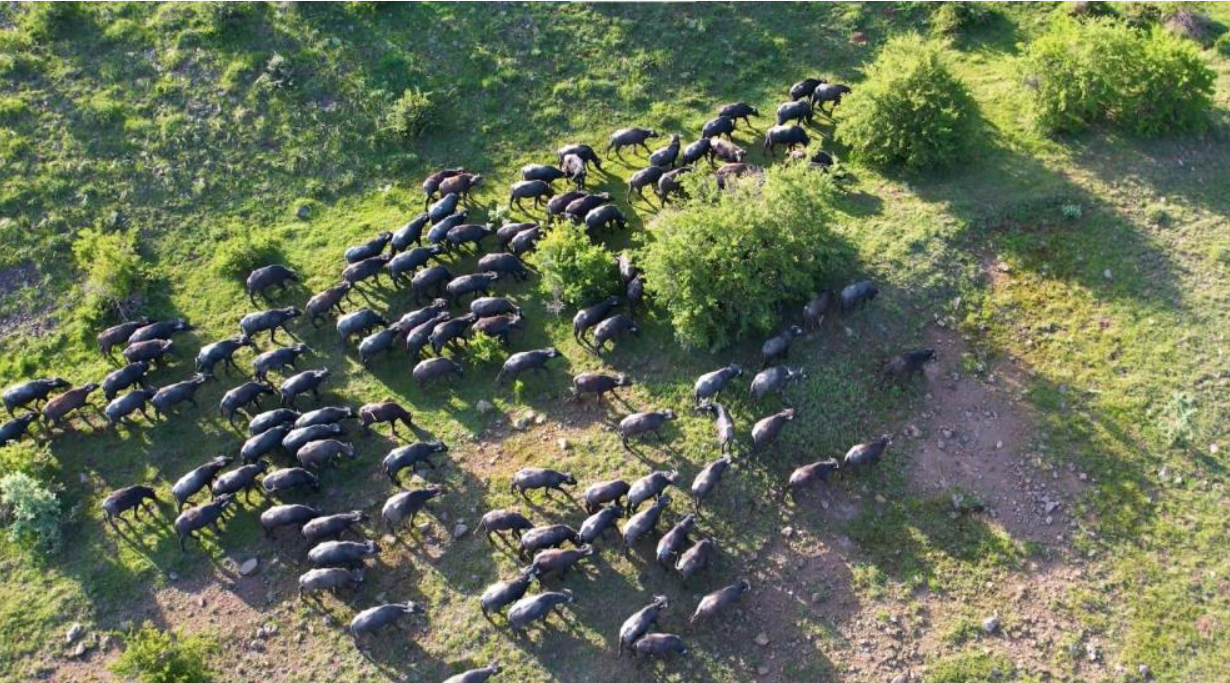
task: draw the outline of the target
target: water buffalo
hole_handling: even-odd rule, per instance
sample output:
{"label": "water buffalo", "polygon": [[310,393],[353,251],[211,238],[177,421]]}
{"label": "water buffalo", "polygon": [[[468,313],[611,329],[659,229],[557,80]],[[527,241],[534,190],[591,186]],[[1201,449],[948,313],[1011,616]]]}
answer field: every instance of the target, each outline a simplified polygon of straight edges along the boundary
{"label": "water buffalo", "polygon": [[253,361],[254,375],[260,382],[266,382],[269,372],[284,372],[288,368],[297,369],[297,360],[311,349],[304,344],[299,343],[265,352],[257,356]]}
{"label": "water buffalo", "polygon": [[676,420],[676,415],[671,409],[657,411],[651,411],[631,414],[620,421],[618,428],[621,441],[625,448],[630,448],[628,441],[630,437],[652,432],[658,440],[663,440],[659,430],[666,422]]}
{"label": "water buffalo", "polygon": [[275,309],[253,313],[244,316],[240,322],[241,331],[246,338],[254,338],[258,333],[266,331],[270,332],[270,341],[276,343],[276,331],[281,329],[290,335],[290,331],[287,326],[291,320],[300,316],[302,312],[297,308],[293,306],[280,309]]}
{"label": "water buffalo", "polygon": [[366,404],[359,409],[359,416],[361,425],[365,432],[370,432],[372,424],[385,423],[390,424],[392,435],[397,437],[396,423],[400,421],[409,429],[414,429],[411,413],[402,406],[391,399],[386,399],[385,401]]}
{"label": "water buffalo", "polygon": [[639,146],[643,148],[648,155],[651,151],[646,144],[646,140],[659,137],[658,133],[652,129],[642,128],[626,128],[615,131],[609,138],[607,150],[608,155],[613,151],[622,162],[622,148]]}
{"label": "water buffalo", "polygon": [[750,116],[759,116],[758,109],[744,102],[737,102],[724,105],[719,108],[718,115],[730,118],[732,121],[743,120],[748,127],[751,127],[750,120]]}
{"label": "water buffalo", "polygon": [[810,139],[803,127],[796,125],[777,125],[767,130],[764,141],[763,151],[773,158],[777,145],[786,145],[788,150],[798,146],[806,147],[810,143]]}
{"label": "water buffalo", "polygon": [[593,163],[597,169],[601,169],[601,160],[590,145],[579,143],[573,143],[557,149],[557,160],[561,165],[566,156],[573,155],[580,157],[585,163]]}
{"label": "water buffalo", "polygon": [[182,510],[185,503],[195,494],[211,486],[214,480],[223,469],[231,462],[232,458],[224,456],[218,456],[189,472],[176,481],[172,488],[172,494],[178,506],[178,510]]}
{"label": "water buffalo", "polygon": [[235,500],[233,494],[224,494],[207,503],[187,510],[179,514],[172,525],[179,539],[181,551],[186,551],[185,543],[188,538],[194,537],[197,531],[211,526],[218,530],[218,523],[227,507]]}
{"label": "water buffalo", "polygon": [[245,287],[253,306],[257,305],[256,296],[268,299],[267,291],[275,287],[283,293],[287,290],[287,282],[299,282],[299,276],[291,269],[281,264],[274,264],[254,269],[245,280]]}
{"label": "water buffalo", "polygon": [[512,354],[505,362],[497,376],[497,383],[502,384],[509,380],[514,379],[527,370],[540,371],[545,370],[545,365],[548,361],[561,355],[555,348],[547,348],[539,349]]}
{"label": "water buffalo", "polygon": [[10,387],[3,392],[2,398],[5,408],[10,416],[15,416],[15,409],[30,406],[36,410],[38,402],[45,401],[53,390],[70,387],[70,382],[58,377],[33,380]]}
{"label": "water buffalo", "polygon": [[723,116],[719,116],[704,123],[702,127],[702,137],[707,138],[716,138],[725,135],[729,138],[734,130],[734,120],[729,117]]}
{"label": "water buffalo", "polygon": [[335,310],[339,314],[344,314],[344,310],[341,305],[343,300],[347,297],[353,285],[349,282],[344,281],[312,296],[305,306],[304,310],[310,316],[310,320],[313,326],[318,326],[320,320],[324,319],[329,312]]}
{"label": "water buffalo", "polygon": [[114,347],[126,344],[135,331],[149,324],[150,318],[142,316],[134,320],[126,322],[107,328],[97,336],[100,352],[107,356],[112,356],[111,352]]}

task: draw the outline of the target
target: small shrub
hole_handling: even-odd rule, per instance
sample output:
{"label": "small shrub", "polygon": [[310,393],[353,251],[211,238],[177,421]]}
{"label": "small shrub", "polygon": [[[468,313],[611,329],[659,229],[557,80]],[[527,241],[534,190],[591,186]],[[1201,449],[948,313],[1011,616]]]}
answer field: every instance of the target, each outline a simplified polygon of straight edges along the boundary
{"label": "small shrub", "polygon": [[280,245],[277,240],[267,235],[253,235],[247,232],[242,232],[232,236],[217,247],[213,262],[214,271],[222,277],[234,280],[244,280],[256,268],[282,262],[284,258]]}
{"label": "small shrub", "polygon": [[891,39],[867,71],[867,78],[844,99],[836,132],[837,139],[850,146],[856,156],[876,164],[900,164],[913,168],[941,167],[950,165],[964,158],[974,134],[977,115],[976,105],[965,87],[948,69],[946,49],[940,43],[925,41],[916,34]]}
{"label": "small shrub", "polygon": [[572,306],[585,305],[616,292],[618,282],[615,261],[610,252],[600,245],[593,243],[582,228],[566,223],[557,226],[540,242],[533,258],[541,276],[541,289],[548,295]]}
{"label": "small shrub", "polygon": [[1214,47],[1220,55],[1227,57],[1230,57],[1230,33],[1224,33],[1217,38],[1217,39],[1214,43]]}
{"label": "small shrub", "polygon": [[0,507],[13,539],[18,543],[49,552],[57,550],[60,544],[60,529],[61,509],[57,497],[38,480],[23,472],[15,472],[0,478]]}
{"label": "small shrub", "polygon": [[126,637],[124,650],[110,668],[118,675],[144,683],[209,683],[214,677],[205,664],[205,657],[215,649],[213,643],[199,636],[180,637],[158,629],[150,622],[145,622],[141,628]]}
{"label": "small shrub", "polygon": [[101,90],[92,94],[87,98],[80,102],[79,110],[83,119],[87,124],[100,127],[116,126],[124,121],[127,111],[127,107],[124,102],[116,98],[111,91]]}
{"label": "small shrub", "polygon": [[1164,16],[1163,9],[1157,2],[1126,2],[1121,3],[1118,14],[1125,24],[1132,28],[1149,30],[1162,21]]}
{"label": "small shrub", "polygon": [[1214,76],[1194,46],[1159,29],[1146,33],[1132,29],[1122,23],[1107,20],[1073,21],[1057,21],[1048,31],[1027,46],[1021,65],[1026,85],[1035,92],[1031,104],[1036,125],[1046,133],[1074,132],[1103,119],[1110,121],[1138,135],[1149,137],[1201,128],[1206,122],[1212,99]]}
{"label": "small shrub", "polygon": [[659,213],[648,229],[649,240],[638,253],[650,294],[667,310],[678,339],[687,346],[716,349],[753,334],[763,334],[780,324],[780,304],[812,294],[838,258],[837,244],[828,227],[835,187],[831,178],[801,165],[782,165],[767,169],[763,184],[744,182],[725,192],[713,192],[712,179],[700,176],[688,179],[690,201]]}
{"label": "small shrub", "polygon": [[29,108],[25,100],[19,96],[14,95],[8,96],[0,97],[0,122],[9,123],[13,123],[26,116],[29,112]]}
{"label": "small shrub", "polygon": [[1066,219],[1074,221],[1080,219],[1083,213],[1081,205],[1077,204],[1065,204],[1061,206],[1061,215]]}
{"label": "small shrub", "polygon": [[64,37],[88,19],[85,8],[85,3],[75,2],[47,2],[43,3],[30,3],[25,6],[26,13],[21,22],[23,27],[29,35],[40,41],[49,41]]}
{"label": "small shrub", "polygon": [[294,72],[291,63],[279,53],[274,53],[267,62],[260,77],[256,80],[256,85],[268,90],[273,90],[291,87],[294,83]]}
{"label": "small shrub", "polygon": [[1115,12],[1109,3],[1102,0],[1079,0],[1066,5],[1066,11],[1069,16],[1082,18],[1087,17],[1115,16]]}
{"label": "small shrub", "polygon": [[81,231],[73,243],[72,250],[78,266],[86,272],[84,287],[87,304],[96,309],[106,307],[122,309],[141,291],[145,272],[145,268],[136,248],[135,234],[131,232],[105,232],[91,228]]}
{"label": "small shrub", "polygon": [[50,480],[58,469],[57,463],[46,443],[36,443],[29,440],[9,444],[0,450],[0,478],[15,473],[21,473],[39,480]]}
{"label": "small shrub", "polygon": [[436,110],[431,94],[417,89],[406,89],[401,96],[389,105],[378,124],[379,131],[386,138],[401,141],[408,141],[417,138],[432,125]]}
{"label": "small shrub", "polygon": [[466,357],[480,365],[489,365],[502,360],[507,356],[507,352],[497,338],[483,334],[477,334],[467,343],[466,352]]}
{"label": "small shrub", "polygon": [[1172,222],[1172,217],[1169,210],[1164,204],[1158,203],[1154,203],[1146,206],[1145,211],[1146,220],[1151,224],[1160,227],[1164,227],[1169,226]]}
{"label": "small shrub", "polygon": [[1195,424],[1198,411],[1195,401],[1189,394],[1181,392],[1174,392],[1169,402],[1164,406],[1162,415],[1161,428],[1162,433],[1170,445],[1183,445],[1191,443],[1195,435]]}
{"label": "small shrub", "polygon": [[986,22],[991,17],[991,9],[985,2],[940,2],[927,5],[933,11],[927,20],[933,32],[950,36],[963,30]]}

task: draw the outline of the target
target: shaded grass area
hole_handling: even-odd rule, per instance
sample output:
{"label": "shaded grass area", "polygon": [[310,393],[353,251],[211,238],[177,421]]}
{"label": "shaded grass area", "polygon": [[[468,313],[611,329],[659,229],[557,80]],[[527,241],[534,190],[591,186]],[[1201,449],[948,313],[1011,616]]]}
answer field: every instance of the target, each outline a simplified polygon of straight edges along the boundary
{"label": "shaded grass area", "polygon": [[[526,464],[569,469],[584,482],[677,467],[688,481],[715,453],[710,422],[686,411],[693,377],[733,359],[757,366],[754,341],[719,357],[677,351],[667,323],[651,310],[644,334],[600,360],[573,343],[566,317],[550,313],[529,285],[499,287],[522,302],[531,322],[514,349],[557,345],[567,357],[516,387],[494,387],[494,367],[468,366],[465,380],[425,390],[413,386],[405,359],[377,359],[366,372],[329,328],[294,327],[316,353],[303,366],[334,369],[326,400],[353,404],[394,395],[411,406],[424,435],[446,440],[454,449],[423,477],[449,490],[415,531],[384,553],[361,592],[325,605],[340,623],[381,595],[428,604],[427,631],[362,660],[339,630],[300,666],[342,679],[437,677],[499,658],[511,676],[532,680],[644,676],[669,680],[744,680],[750,646],[721,631],[684,631],[694,597],[750,573],[756,586],[779,584],[792,570],[763,563],[766,545],[784,523],[836,531],[855,541],[859,561],[833,583],[873,605],[926,588],[974,604],[988,578],[1019,570],[1032,550],[977,516],[952,519],[945,499],[913,499],[905,493],[906,452],[870,477],[834,483],[842,495],[886,498],[843,524],[813,508],[778,509],[779,484],[797,463],[832,456],[912,414],[917,391],[881,392],[869,381],[881,358],[921,341],[935,320],[959,322],[986,355],[1019,357],[1035,373],[1027,397],[1039,410],[1043,453],[1078,465],[1094,482],[1077,548],[1093,562],[1088,584],[1074,588],[1070,607],[1116,662],[1149,664],[1158,680],[1214,680],[1225,665],[1224,552],[1224,456],[1207,448],[1224,436],[1222,336],[1227,313],[1225,154],[1208,139],[1143,144],[1099,133],[1079,140],[1042,140],[1029,131],[1009,60],[1046,13],[1028,6],[998,10],[989,23],[959,37],[960,70],[982,107],[985,148],[972,163],[943,177],[905,176],[852,166],[836,230],[855,252],[832,283],[869,273],[887,285],[876,306],[800,341],[790,361],[807,367],[810,379],[787,395],[801,414],[774,452],[741,463],[721,486],[702,524],[724,550],[714,570],[685,588],[655,568],[647,546],[627,560],[607,546],[584,575],[567,580],[580,599],[563,621],[526,642],[482,622],[473,596],[518,564],[474,537],[448,542],[451,525],[504,505],[528,509],[536,520],[580,522],[581,512],[556,502],[519,503],[506,489],[511,472]],[[770,112],[786,86],[812,69],[849,80],[887,34],[921,23],[915,9],[864,5],[370,6],[261,7],[239,18],[188,5],[100,7],[50,44],[19,44],[7,28],[4,49],[30,63],[3,87],[6,104],[3,209],[4,264],[32,258],[49,280],[48,297],[72,291],[66,250],[76,227],[121,218],[139,230],[160,282],[147,309],[156,317],[185,316],[198,327],[155,383],[180,379],[198,345],[235,333],[237,317],[251,308],[239,282],[220,278],[211,267],[215,244],[245,230],[268,235],[306,281],[279,302],[286,306],[335,281],[342,249],[421,210],[417,180],[434,165],[463,163],[488,177],[474,201],[477,216],[494,216],[521,163],[550,161],[555,145],[577,138],[599,143],[615,127],[634,124],[694,132],[718,103],[743,98]],[[289,621],[318,619],[314,609],[294,603],[292,583],[305,550],[295,539],[266,543],[248,509],[184,556],[165,524],[111,532],[96,507],[108,490],[137,481],[156,481],[162,491],[189,467],[241,443],[212,410],[231,377],[200,391],[201,406],[164,423],[107,433],[73,432],[52,442],[66,504],[74,510],[64,553],[39,564],[6,544],[0,606],[0,676],[23,680],[55,667],[67,615],[115,630],[139,612],[169,626],[178,616],[148,612],[154,594],[169,584],[195,586],[234,575],[223,557],[278,556],[287,568],[269,570],[278,609]],[[65,309],[59,332],[34,340],[4,339],[3,382],[53,371],[81,381],[109,370]],[[664,626],[686,632],[695,653],[687,662],[641,667],[613,657],[614,635],[626,614],[659,591],[681,598]],[[360,459],[324,473],[324,495],[301,499],[339,510],[376,504],[394,490],[375,468],[392,441],[358,437]],[[374,132],[384,96],[417,86],[439,98],[439,121],[422,140],[391,143]],[[682,413],[665,446],[649,442],[625,453],[608,427],[631,408],[669,407]],[[568,374],[603,367],[630,373],[638,384],[615,409],[568,402]],[[933,680],[1030,680],[996,655],[964,652],[954,643],[952,655],[931,664]],[[791,674],[839,681],[842,618],[820,626],[802,615],[801,624],[830,634],[807,643]],[[529,408],[543,414],[549,425],[521,434],[476,409],[481,399],[514,416]],[[738,387],[724,397],[742,430],[780,405],[751,403]],[[355,298],[378,310],[405,311],[410,296],[387,287],[367,288]],[[1166,426],[1175,394],[1188,394],[1198,408],[1188,424]],[[621,197],[630,168],[609,164],[596,185]],[[269,63],[275,53],[288,60],[291,85],[271,86]],[[652,205],[624,205],[638,230],[652,215]],[[735,135],[761,164],[757,131]],[[613,253],[632,244],[622,233],[605,241]],[[829,140],[833,124],[820,118],[815,132]],[[848,40],[855,30],[869,34],[869,47]]]}

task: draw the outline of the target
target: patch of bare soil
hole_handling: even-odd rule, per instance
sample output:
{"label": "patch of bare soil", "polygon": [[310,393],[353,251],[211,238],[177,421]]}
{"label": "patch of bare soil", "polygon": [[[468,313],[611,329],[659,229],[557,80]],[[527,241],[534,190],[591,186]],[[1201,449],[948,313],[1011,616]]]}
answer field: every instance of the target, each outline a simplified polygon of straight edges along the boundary
{"label": "patch of bare soil", "polygon": [[[20,333],[36,336],[40,336],[50,329],[51,323],[47,315],[50,305],[32,307],[20,303],[16,305],[3,305],[2,310],[8,311],[0,315],[0,338]],[[16,293],[38,283],[40,278],[37,266],[32,261],[26,261],[10,267],[0,269],[0,301],[6,304]]]}
{"label": "patch of bare soil", "polygon": [[[924,680],[928,664],[971,645],[996,651],[1014,663],[1018,670],[1049,680],[1066,676],[1052,663],[1063,660],[1066,673],[1075,670],[1089,680],[1105,674],[1098,643],[1087,639],[1081,628],[1060,606],[1072,586],[1082,580],[1084,570],[1068,550],[1067,535],[1073,501],[1084,485],[1078,472],[1047,466],[1030,451],[1035,431],[1028,407],[1018,400],[1024,372],[1008,363],[996,364],[983,380],[962,371],[962,357],[969,348],[953,333],[937,329],[930,337],[938,359],[926,369],[927,400],[923,411],[903,423],[896,436],[897,446],[910,455],[909,488],[919,496],[935,496],[959,489],[965,494],[953,504],[1005,530],[1013,538],[1043,545],[1047,560],[1032,561],[987,586],[975,605],[921,589],[910,596],[869,599],[860,595],[852,582],[852,566],[863,559],[856,543],[831,530],[809,524],[787,529],[762,552],[760,566],[769,568],[749,603],[749,620],[764,657],[749,665],[749,680],[785,682],[822,675],[821,680],[899,682]],[[833,493],[825,493],[825,517],[851,519],[869,500],[864,496]]]}
{"label": "patch of bare soil", "polygon": [[980,508],[1016,539],[1033,541],[1057,548],[1063,545],[1070,524],[1071,502],[1083,487],[1082,475],[1070,469],[1051,467],[1040,469],[1041,459],[1032,449],[1035,430],[1027,407],[1014,398],[1022,392],[1023,372],[1009,363],[998,363],[984,381],[961,370],[961,359],[969,349],[957,335],[932,333],[930,341],[937,354],[937,361],[927,366],[928,407],[902,430],[913,444],[910,488],[920,495],[932,495],[955,488],[966,493],[953,506]]}

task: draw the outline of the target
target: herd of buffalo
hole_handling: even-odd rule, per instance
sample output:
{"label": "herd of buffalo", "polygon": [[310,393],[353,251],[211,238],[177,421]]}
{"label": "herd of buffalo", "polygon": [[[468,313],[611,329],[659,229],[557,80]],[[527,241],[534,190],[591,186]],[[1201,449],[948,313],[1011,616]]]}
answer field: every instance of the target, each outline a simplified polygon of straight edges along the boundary
{"label": "herd of buffalo", "polygon": [[[155,389],[148,384],[148,372],[175,351],[174,335],[193,329],[186,321],[136,319],[107,329],[97,337],[102,353],[111,357],[118,347],[126,364],[97,382],[74,387],[60,378],[36,379],[5,390],[2,401],[12,419],[0,428],[0,445],[18,440],[41,420],[49,434],[76,413],[89,425],[85,408],[100,412],[110,428],[141,415],[165,417],[185,402],[196,407],[195,392],[221,369],[239,369],[234,356],[246,347],[256,353],[258,336],[267,333],[273,347],[252,359],[252,379],[224,393],[218,412],[237,430],[236,417],[249,418],[239,454],[218,456],[183,475],[170,489],[179,513],[172,524],[181,543],[220,520],[255,490],[275,502],[291,491],[320,489],[319,472],[334,460],[357,458],[342,423],[354,420],[365,433],[378,424],[415,429],[411,412],[391,399],[354,408],[331,405],[300,413],[296,404],[305,393],[318,400],[331,371],[296,367],[312,351],[304,344],[277,345],[277,334],[306,313],[313,327],[337,314],[336,329],[344,344],[358,339],[357,354],[365,366],[378,354],[400,347],[416,362],[411,373],[420,387],[465,372],[461,365],[443,353],[482,333],[508,343],[510,332],[522,326],[523,313],[511,300],[488,293],[504,276],[523,280],[530,272],[521,258],[557,218],[584,225],[589,234],[628,222],[609,194],[584,191],[590,164],[601,170],[602,161],[591,145],[570,144],[558,150],[557,166],[529,165],[511,189],[509,206],[545,206],[546,222],[511,223],[498,228],[469,222],[463,203],[483,178],[459,168],[438,171],[424,181],[427,209],[394,232],[385,232],[346,250],[341,282],[311,297],[302,310],[293,306],[250,313],[239,322],[240,334],[201,347],[193,377]],[[591,483],[581,495],[587,516],[578,528],[563,524],[540,526],[513,509],[493,510],[482,517],[477,530],[529,562],[513,578],[490,585],[479,599],[484,616],[505,611],[508,627],[519,632],[575,599],[570,589],[530,593],[531,585],[561,578],[595,552],[599,541],[624,518],[620,537],[624,553],[654,532],[673,499],[667,489],[683,485],[678,471],[656,471],[631,482],[616,480]],[[259,514],[265,533],[295,527],[311,548],[307,556],[311,568],[299,578],[300,595],[309,598],[364,582],[364,562],[382,550],[365,536],[366,510],[327,513],[306,504],[276,504]],[[663,202],[681,191],[679,177],[703,158],[727,162],[715,171],[719,184],[761,172],[727,136],[760,112],[745,103],[734,103],[704,124],[702,138],[684,147],[676,134],[665,147],[652,151],[645,143],[659,134],[647,128],[623,128],[612,135],[605,153],[621,160],[624,148],[643,147],[652,165],[631,175],[627,199],[651,186]],[[744,370],[733,364],[699,376],[694,385],[695,409],[714,416],[721,456],[706,465],[691,483],[692,510],[657,539],[655,560],[685,580],[706,568],[719,553],[714,538],[696,539],[702,504],[736,459],[734,419],[717,398]],[[821,293],[805,305],[800,321],[762,344],[762,367],[749,384],[754,400],[781,393],[804,372],[782,365],[795,338],[818,327],[830,311],[852,312],[874,299],[879,291],[871,281]],[[617,264],[627,296],[607,298],[577,312],[572,323],[575,339],[597,352],[639,329],[633,314],[644,293],[642,274],[625,256]],[[385,534],[407,525],[444,489],[433,486],[402,491],[401,474],[436,467],[432,458],[449,450],[445,443],[419,441],[390,450],[381,468],[398,490],[379,510]],[[849,87],[809,78],[794,85],[763,140],[766,153],[810,144],[802,124],[839,101]],[[671,601],[660,595],[622,623],[618,648],[649,657],[688,651],[680,635],[650,632]],[[369,309],[343,311],[352,288],[384,274],[396,285],[409,281],[417,308],[394,320]],[[841,462],[831,458],[796,468],[783,490],[790,495],[843,469],[873,466],[890,442],[886,436],[852,447]],[[579,483],[569,472],[527,467],[514,474],[510,487],[518,495],[564,493]],[[423,609],[412,602],[377,605],[357,613],[348,628],[355,642]],[[153,488],[136,484],[113,492],[101,506],[110,524],[159,501]],[[660,409],[628,414],[617,425],[624,447],[677,418],[674,410]],[[281,264],[253,270],[245,285],[253,303],[299,279],[297,273]],[[498,374],[501,384],[529,371],[541,371],[560,354],[554,347],[511,353]],[[710,620],[731,609],[751,587],[744,579],[702,598],[691,622]],[[574,394],[599,398],[631,384],[625,375],[586,371],[573,377]],[[768,447],[796,414],[788,407],[757,421],[752,429],[752,453]],[[480,255],[475,273],[455,274],[442,262],[444,255],[481,250],[484,239],[496,238],[502,251]],[[895,380],[914,374],[934,355],[929,348],[891,358],[884,371]],[[450,678],[448,683],[479,683],[500,670],[495,664]],[[834,163],[827,153],[793,155],[824,171]],[[291,457],[295,466],[277,467],[270,460],[277,452]],[[554,181],[568,179],[577,189],[556,192]],[[101,410],[90,398],[100,387],[107,404]],[[267,394],[279,404],[262,412],[261,401]],[[473,297],[464,315],[453,314],[467,296]],[[270,372],[284,378],[275,388]]]}

